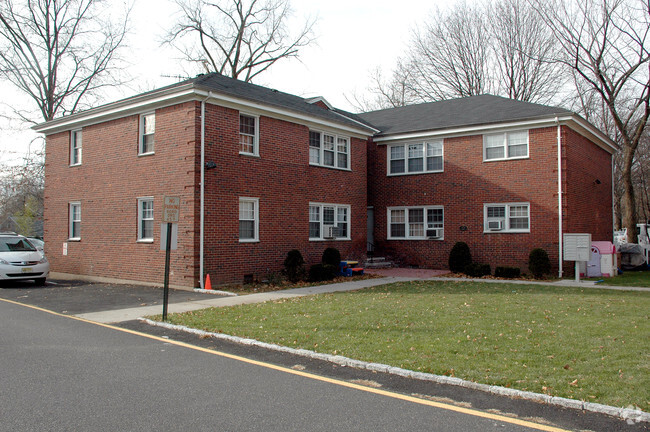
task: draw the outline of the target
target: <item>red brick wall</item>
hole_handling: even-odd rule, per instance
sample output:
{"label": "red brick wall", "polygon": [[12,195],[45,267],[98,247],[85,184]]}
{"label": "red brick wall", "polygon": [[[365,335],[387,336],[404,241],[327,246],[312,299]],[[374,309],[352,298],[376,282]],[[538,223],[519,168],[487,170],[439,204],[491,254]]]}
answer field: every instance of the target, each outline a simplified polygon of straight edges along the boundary
{"label": "red brick wall", "polygon": [[[206,172],[205,272],[210,274],[212,283],[242,282],[244,275],[252,274],[255,279],[264,279],[268,273],[280,271],[288,251],[294,248],[300,250],[308,265],[320,262],[323,251],[330,246],[338,248],[343,257],[360,258],[366,251],[366,144],[364,140],[351,138],[351,172],[309,165],[309,129],[305,126],[263,116],[259,120],[260,137],[259,157],[239,155],[238,111],[209,104],[206,108],[206,161],[215,161],[217,168]],[[350,241],[308,241],[309,202],[351,205]],[[259,198],[259,243],[240,243],[238,223],[239,197]]]}
{"label": "red brick wall", "polygon": [[[374,206],[375,216],[374,238],[378,253],[385,253],[399,259],[402,263],[432,268],[447,268],[449,253],[455,242],[464,241],[469,245],[474,261],[491,264],[492,268],[503,265],[520,267],[526,273],[529,250],[538,247],[544,248],[548,253],[555,271],[558,267],[557,128],[551,127],[529,130],[529,159],[483,162],[481,135],[444,139],[444,172],[427,174],[387,177],[386,145],[369,144],[369,204]],[[611,199],[602,191],[611,190],[610,176],[604,174],[610,169],[608,159],[592,144],[564,127],[564,133],[569,142],[566,159],[567,171],[576,171],[565,178],[567,186],[581,170],[597,170],[602,182],[600,189],[582,188],[586,180],[582,179],[578,185],[571,185],[565,198],[567,209],[572,215],[567,218],[566,229],[577,229],[577,219],[581,220],[584,228],[594,230],[601,225],[601,214],[608,214],[611,221]],[[387,240],[387,206],[444,205],[444,240],[415,240],[405,241]],[[530,233],[483,233],[483,204],[488,203],[505,203],[510,202],[530,202]],[[595,200],[604,201],[598,208],[598,216],[589,218],[577,218],[573,216],[582,204],[574,203],[579,198],[584,204]],[[589,158],[577,159],[576,155],[586,151],[596,154]],[[463,232],[459,227],[468,227]]]}
{"label": "red brick wall", "polygon": [[[613,241],[612,186],[611,155],[571,129],[564,127],[562,131],[564,144],[563,151],[564,191],[563,204],[565,208],[564,232],[571,233],[591,233],[593,241]],[[571,268],[572,263],[564,263]]]}
{"label": "red brick wall", "polygon": [[[69,167],[69,131],[47,136],[45,177],[44,237],[52,271],[75,274],[162,283],[164,272],[164,252],[160,250],[160,226],[163,195],[180,195],[182,203],[178,250],[172,251],[170,285],[192,286],[197,270],[198,260],[193,258],[196,238],[192,211],[199,196],[194,194],[195,146],[195,103],[187,103],[156,110],[155,155],[138,156],[138,138],[139,116],[135,115],[83,128],[82,165]],[[154,243],[137,243],[137,197],[154,196]],[[68,205],[69,201],[79,201],[81,205],[81,241],[68,241]],[[62,254],[62,246],[67,241],[67,257]]]}

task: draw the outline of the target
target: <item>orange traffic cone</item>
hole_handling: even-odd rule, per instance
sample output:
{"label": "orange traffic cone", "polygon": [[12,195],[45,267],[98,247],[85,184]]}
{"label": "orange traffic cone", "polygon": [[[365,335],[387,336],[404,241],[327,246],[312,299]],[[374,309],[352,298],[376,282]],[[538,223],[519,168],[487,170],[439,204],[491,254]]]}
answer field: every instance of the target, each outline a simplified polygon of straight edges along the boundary
{"label": "orange traffic cone", "polygon": [[210,277],[208,273],[206,277],[205,285],[204,289],[208,290],[212,290],[210,279]]}

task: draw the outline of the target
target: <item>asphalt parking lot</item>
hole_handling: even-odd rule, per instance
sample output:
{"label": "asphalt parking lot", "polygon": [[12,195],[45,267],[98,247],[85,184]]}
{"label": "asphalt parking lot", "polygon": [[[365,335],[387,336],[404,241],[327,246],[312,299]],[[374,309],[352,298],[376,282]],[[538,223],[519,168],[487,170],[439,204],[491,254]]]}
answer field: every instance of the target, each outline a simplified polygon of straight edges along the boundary
{"label": "asphalt parking lot", "polygon": [[[116,310],[144,306],[160,305],[162,313],[163,295],[163,288],[137,285],[129,285],[63,280],[48,280],[45,286],[37,286],[31,281],[20,282],[16,281],[6,282],[0,282],[0,298],[12,300],[65,314],[74,315],[85,313]],[[190,291],[170,289],[169,294],[169,303],[175,303],[200,300],[213,297],[213,295]]]}

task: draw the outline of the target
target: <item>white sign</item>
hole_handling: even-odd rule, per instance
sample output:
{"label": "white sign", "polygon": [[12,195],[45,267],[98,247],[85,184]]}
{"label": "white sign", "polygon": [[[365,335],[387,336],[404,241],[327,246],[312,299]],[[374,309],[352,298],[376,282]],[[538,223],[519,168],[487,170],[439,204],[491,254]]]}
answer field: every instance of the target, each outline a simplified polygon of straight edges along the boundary
{"label": "white sign", "polygon": [[591,234],[573,234],[565,233],[563,236],[563,256],[565,261],[588,262],[591,258]]}
{"label": "white sign", "polygon": [[176,196],[164,196],[163,205],[163,214],[162,221],[166,223],[175,223],[179,222],[180,204],[180,197]]}
{"label": "white sign", "polygon": [[[174,223],[172,225],[170,245],[170,250],[177,250],[178,224]],[[160,251],[166,251],[167,239],[167,224],[162,222],[161,227],[161,234]]]}
{"label": "white sign", "polygon": [[68,252],[68,243],[66,242],[63,243],[62,254],[65,256],[67,256]]}

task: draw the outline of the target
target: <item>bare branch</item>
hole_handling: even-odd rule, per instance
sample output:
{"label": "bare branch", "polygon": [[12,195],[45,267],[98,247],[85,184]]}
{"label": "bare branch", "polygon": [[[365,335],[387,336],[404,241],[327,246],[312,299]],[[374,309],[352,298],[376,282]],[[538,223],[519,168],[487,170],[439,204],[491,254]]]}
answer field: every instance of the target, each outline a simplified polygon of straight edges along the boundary
{"label": "bare branch", "polygon": [[166,41],[181,51],[188,62],[209,65],[209,71],[215,71],[233,78],[250,81],[282,59],[297,57],[300,48],[312,42],[314,20],[307,20],[299,32],[291,34],[287,26],[291,13],[289,0],[221,0],[216,2],[205,0],[176,0],[182,15],[181,19],[168,34]]}

